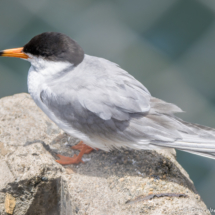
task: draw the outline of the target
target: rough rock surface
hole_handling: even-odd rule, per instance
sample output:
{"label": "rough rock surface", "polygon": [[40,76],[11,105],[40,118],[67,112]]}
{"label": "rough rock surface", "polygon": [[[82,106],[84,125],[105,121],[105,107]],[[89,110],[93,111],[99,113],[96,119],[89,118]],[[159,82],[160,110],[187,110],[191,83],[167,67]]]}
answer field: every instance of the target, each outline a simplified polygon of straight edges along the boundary
{"label": "rough rock surface", "polygon": [[[20,94],[4,98],[0,100],[0,215],[6,214],[5,207],[6,195],[11,194],[15,199],[15,207],[13,213],[15,215],[67,215],[78,214],[82,215],[86,214],[93,215],[156,214],[173,214],[177,215],[182,214],[210,214],[200,197],[197,193],[193,184],[188,175],[175,159],[174,150],[170,151],[134,151],[130,150],[114,151],[107,153],[100,150],[94,152],[88,155],[84,155],[85,164],[62,166],[55,162],[55,152],[61,153],[67,156],[71,156],[78,151],[70,150],[70,145],[73,145],[79,141],[68,136],[61,131],[54,123],[50,121],[34,103],[28,94]],[[147,200],[143,200],[143,196],[160,193],[178,193],[185,194],[189,197],[157,197]],[[6,204],[11,204],[8,200]]]}

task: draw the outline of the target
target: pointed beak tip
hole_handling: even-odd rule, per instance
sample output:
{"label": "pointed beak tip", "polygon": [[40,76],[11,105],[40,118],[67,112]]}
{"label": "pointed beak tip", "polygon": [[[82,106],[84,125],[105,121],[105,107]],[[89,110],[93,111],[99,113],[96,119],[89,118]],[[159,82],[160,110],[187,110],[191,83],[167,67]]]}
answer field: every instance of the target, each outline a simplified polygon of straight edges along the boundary
{"label": "pointed beak tip", "polygon": [[21,48],[8,49],[0,51],[0,58],[1,56],[4,57],[15,57],[24,59],[28,59],[29,57],[27,54],[23,53],[23,47],[19,47]]}

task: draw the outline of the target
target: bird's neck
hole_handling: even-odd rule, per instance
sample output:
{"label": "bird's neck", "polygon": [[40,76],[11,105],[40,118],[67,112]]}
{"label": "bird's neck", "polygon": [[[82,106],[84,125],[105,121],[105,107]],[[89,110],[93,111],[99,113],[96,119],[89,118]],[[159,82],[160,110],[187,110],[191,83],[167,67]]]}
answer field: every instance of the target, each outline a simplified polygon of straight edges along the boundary
{"label": "bird's neck", "polygon": [[71,62],[63,61],[53,61],[47,60],[41,57],[34,57],[30,59],[32,60],[28,60],[31,62],[31,70],[36,72],[45,77],[50,78],[55,76],[59,74],[68,70],[70,70],[73,68],[73,64],[69,63]]}
{"label": "bird's neck", "polygon": [[55,80],[62,76],[64,74],[72,70],[73,69],[73,65],[71,63],[67,62],[60,62],[48,61],[41,58],[34,58],[31,62],[31,66],[28,73],[28,90],[34,100],[39,97],[38,93],[39,93],[50,84]]}

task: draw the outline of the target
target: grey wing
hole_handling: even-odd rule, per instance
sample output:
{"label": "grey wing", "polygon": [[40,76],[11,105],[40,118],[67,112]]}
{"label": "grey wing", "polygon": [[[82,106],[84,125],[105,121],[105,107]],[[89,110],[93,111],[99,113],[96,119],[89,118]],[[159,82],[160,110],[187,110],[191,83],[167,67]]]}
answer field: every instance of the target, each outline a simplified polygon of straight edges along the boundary
{"label": "grey wing", "polygon": [[81,106],[86,109],[94,113],[102,119],[104,120],[108,120],[112,118],[122,121],[125,120],[129,120],[130,117],[129,114],[134,113],[139,113],[146,114],[150,109],[150,94],[143,88],[141,84],[134,79],[128,76],[121,76],[115,77],[114,76],[115,80],[108,79],[104,81],[101,85],[97,83],[94,85],[89,86],[85,88],[80,89],[77,93],[77,99]]}
{"label": "grey wing", "polygon": [[97,67],[85,72],[89,74],[75,76],[74,73],[67,74],[64,79],[60,80],[62,84],[54,84],[54,83],[42,91],[40,97],[44,104],[61,120],[71,125],[76,129],[89,134],[96,133],[100,135],[110,136],[110,132],[114,133],[119,130],[121,131],[128,127],[130,118],[132,114],[145,115],[150,111],[150,100],[151,96],[147,89],[138,81],[132,76],[114,64],[108,61],[108,67],[100,68],[100,72],[97,71]]}

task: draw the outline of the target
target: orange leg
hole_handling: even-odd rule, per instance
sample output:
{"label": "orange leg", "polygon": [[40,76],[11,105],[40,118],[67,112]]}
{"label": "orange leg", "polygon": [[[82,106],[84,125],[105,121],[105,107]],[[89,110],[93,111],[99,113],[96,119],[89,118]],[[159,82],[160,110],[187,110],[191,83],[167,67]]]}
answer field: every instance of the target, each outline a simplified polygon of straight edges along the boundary
{"label": "orange leg", "polygon": [[87,148],[85,150],[84,154],[89,154],[92,150],[93,152],[93,148],[90,147],[84,144],[83,141],[80,141],[77,145],[70,147],[73,149],[82,151],[80,150],[84,149],[82,148],[86,146]]}
{"label": "orange leg", "polygon": [[84,144],[83,141],[80,141],[79,144],[76,145],[78,146],[74,146],[71,148],[80,150],[79,156],[75,155],[72,157],[68,157],[58,154],[57,155],[60,159],[55,161],[57,162],[64,165],[73,164],[77,164],[81,162],[84,163],[82,159],[83,154],[87,154],[91,152],[94,149]]}

